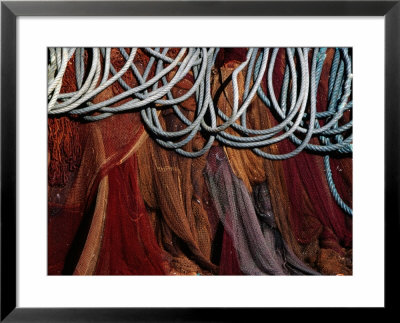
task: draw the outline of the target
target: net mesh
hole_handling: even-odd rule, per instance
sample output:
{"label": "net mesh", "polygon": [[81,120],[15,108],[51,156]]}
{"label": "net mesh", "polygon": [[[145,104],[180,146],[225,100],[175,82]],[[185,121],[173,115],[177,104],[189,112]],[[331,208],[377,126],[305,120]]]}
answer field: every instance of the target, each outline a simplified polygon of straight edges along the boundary
{"label": "net mesh", "polygon": [[[48,273],[52,275],[68,274],[85,275],[208,275],[212,274],[227,275],[352,274],[352,221],[337,205],[333,199],[325,178],[322,156],[304,153],[283,161],[273,161],[260,157],[250,150],[224,147],[217,143],[202,157],[186,158],[159,146],[145,131],[138,112],[130,112],[116,115],[94,123],[80,122],[76,116],[48,117]],[[233,71],[246,57],[246,49],[226,49],[220,49],[215,66],[217,70],[212,79],[212,92],[214,103],[228,116],[232,113],[233,95],[230,77]],[[331,160],[332,174],[339,193],[348,205],[352,206],[352,156],[339,157],[333,156]],[[246,124],[253,129],[267,129],[277,124],[276,117],[257,96],[248,107]],[[327,107],[329,74],[335,49],[329,47],[323,68],[317,98],[317,111],[324,111]],[[273,73],[273,87],[279,97],[286,63],[285,49],[279,49]],[[186,127],[170,109],[159,110],[160,124],[168,131],[177,131]],[[72,57],[63,79],[61,93],[76,91],[74,57]],[[124,91],[120,83],[116,82],[93,98],[93,103],[104,101]],[[266,152],[276,154],[286,153],[296,147],[287,140],[261,149]],[[178,106],[189,120],[195,119],[196,101],[193,95]],[[189,74],[172,89],[173,95],[178,97],[187,92],[193,84],[193,75]],[[200,150],[208,139],[200,133],[183,148],[190,151]],[[149,58],[145,51],[139,50],[133,62],[142,74]],[[127,62],[118,49],[112,49],[111,56],[114,67],[118,70]],[[131,88],[139,82],[129,69],[122,78]],[[238,75],[239,97],[243,95],[244,71]],[[90,50],[85,50],[84,65],[90,64]],[[171,49],[167,54],[173,58],[180,49]],[[268,93],[265,76],[260,86]],[[351,111],[345,111],[345,121],[351,119]],[[169,81],[173,77],[175,70],[166,76]],[[238,135],[230,127],[228,133]],[[130,97],[115,105],[129,101]]]}

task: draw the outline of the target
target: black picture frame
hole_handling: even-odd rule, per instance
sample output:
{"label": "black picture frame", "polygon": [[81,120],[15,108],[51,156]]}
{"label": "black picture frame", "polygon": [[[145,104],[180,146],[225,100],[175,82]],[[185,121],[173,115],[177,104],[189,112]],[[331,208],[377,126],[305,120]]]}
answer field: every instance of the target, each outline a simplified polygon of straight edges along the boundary
{"label": "black picture frame", "polygon": [[[260,0],[258,1],[100,1],[96,2],[90,1],[1,1],[1,8],[1,318],[1,322],[84,322],[88,321],[113,322],[143,321],[147,322],[236,321],[258,317],[266,319],[265,309],[219,308],[186,309],[182,308],[65,308],[20,308],[16,307],[16,165],[17,161],[16,150],[17,125],[16,120],[16,59],[17,55],[16,40],[16,20],[18,16],[384,16],[385,22],[385,202],[385,306],[383,310],[396,310],[396,298],[393,292],[397,290],[399,280],[395,264],[398,252],[396,239],[399,235],[399,214],[400,146],[399,141],[400,99],[400,1],[382,1],[276,1]],[[375,309],[381,320],[382,309]],[[282,315],[284,310],[274,309]]]}

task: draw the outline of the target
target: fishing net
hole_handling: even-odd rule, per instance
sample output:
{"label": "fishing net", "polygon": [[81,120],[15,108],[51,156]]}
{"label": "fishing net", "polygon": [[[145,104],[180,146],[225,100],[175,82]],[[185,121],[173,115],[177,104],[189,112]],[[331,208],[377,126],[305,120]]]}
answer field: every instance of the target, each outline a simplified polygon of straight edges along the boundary
{"label": "fishing net", "polygon": [[[49,265],[49,274],[164,274],[165,270],[160,248],[157,244],[143,201],[138,189],[137,172],[137,157],[133,154],[145,140],[147,136],[140,122],[140,116],[134,113],[115,116],[95,123],[78,123],[76,129],[78,136],[72,134],[70,140],[75,140],[74,144],[82,146],[82,155],[79,168],[72,171],[66,170],[70,180],[63,188],[49,185],[49,223],[48,227]],[[112,87],[99,94],[93,101],[111,97],[124,90],[117,82]],[[119,51],[112,51],[112,57],[116,67],[121,59]],[[64,79],[75,77],[72,63],[67,69]],[[124,79],[133,85],[137,81],[128,75]],[[52,134],[56,129],[49,127],[49,141],[56,136]],[[48,146],[57,145],[55,141]],[[59,161],[50,159],[50,163]]]}
{"label": "fishing net", "polygon": [[269,49],[225,48],[217,49],[143,48],[59,49],[49,51],[48,137],[48,273],[52,275],[68,274],[85,275],[331,275],[352,273],[352,190],[351,125],[352,121],[351,80],[351,50],[330,48],[314,49]]}

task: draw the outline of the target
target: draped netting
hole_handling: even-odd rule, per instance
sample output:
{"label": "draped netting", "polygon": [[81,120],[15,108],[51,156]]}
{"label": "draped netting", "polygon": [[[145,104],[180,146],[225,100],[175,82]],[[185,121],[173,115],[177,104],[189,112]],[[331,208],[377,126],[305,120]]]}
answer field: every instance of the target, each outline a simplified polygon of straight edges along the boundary
{"label": "draped netting", "polygon": [[346,48],[50,48],[48,60],[48,86],[49,274],[234,274],[350,274],[352,253],[352,51]]}
{"label": "draped netting", "polygon": [[[49,274],[164,274],[167,262],[162,259],[161,250],[157,243],[138,188],[137,169],[137,158],[134,154],[147,137],[138,114],[127,114],[112,117],[95,123],[83,123],[73,118],[69,120],[72,144],[81,146],[82,153],[77,168],[68,172],[69,181],[63,186],[48,186],[49,209],[48,241],[49,251]],[[113,96],[124,91],[120,84],[116,83],[93,98],[94,103]],[[76,90],[74,65],[70,64],[66,69],[63,84],[70,92]],[[119,51],[113,50],[111,54],[113,63],[117,66],[124,59]],[[132,74],[127,74],[124,79],[133,87],[137,84]],[[49,139],[57,137],[53,134],[54,128],[49,128]],[[57,163],[57,160],[50,159],[49,163]],[[90,59],[85,54],[85,60]]]}
{"label": "draped netting", "polygon": [[215,207],[225,229],[232,238],[238,257],[240,268],[243,273],[251,275],[260,275],[264,274],[273,275],[298,274],[318,274],[303,264],[285,244],[277,228],[270,202],[269,194],[265,184],[255,187],[254,197],[258,199],[255,208],[250,195],[243,182],[236,177],[231,170],[225,154],[221,147],[213,147],[208,157],[208,162],[205,171],[210,193],[213,198]]}

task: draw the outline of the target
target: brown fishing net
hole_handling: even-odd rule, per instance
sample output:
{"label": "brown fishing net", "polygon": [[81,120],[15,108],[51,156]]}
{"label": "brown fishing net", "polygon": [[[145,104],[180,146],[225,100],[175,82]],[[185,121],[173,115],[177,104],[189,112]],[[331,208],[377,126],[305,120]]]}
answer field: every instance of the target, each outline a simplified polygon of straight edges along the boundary
{"label": "brown fishing net", "polygon": [[[201,195],[204,180],[201,172],[205,165],[205,156],[193,159],[183,157],[162,148],[149,138],[146,143],[138,150],[140,187],[146,204],[151,211],[159,215],[155,217],[154,225],[159,244],[171,258],[173,270],[179,273],[207,273],[216,270],[216,266],[210,261],[211,240],[210,226],[202,204]],[[161,120],[164,124],[174,125],[174,129],[167,126],[166,129],[170,131],[179,129],[177,125],[179,121],[171,122],[172,114],[163,115]],[[190,149],[192,144],[190,142],[186,148]]]}

